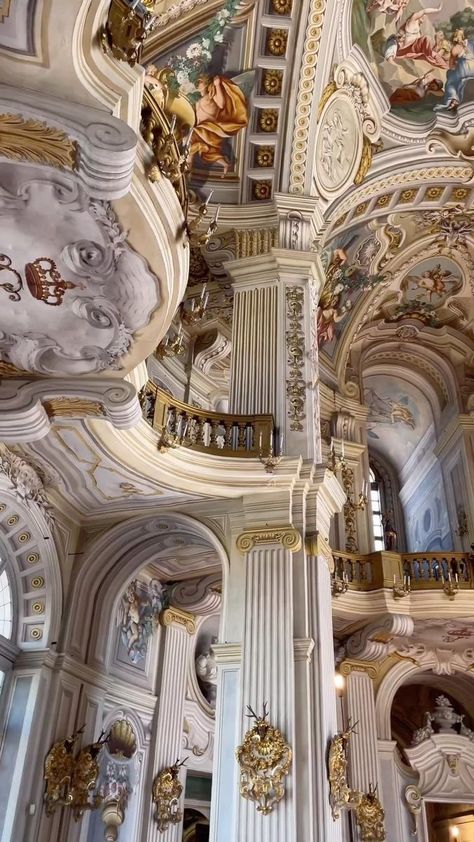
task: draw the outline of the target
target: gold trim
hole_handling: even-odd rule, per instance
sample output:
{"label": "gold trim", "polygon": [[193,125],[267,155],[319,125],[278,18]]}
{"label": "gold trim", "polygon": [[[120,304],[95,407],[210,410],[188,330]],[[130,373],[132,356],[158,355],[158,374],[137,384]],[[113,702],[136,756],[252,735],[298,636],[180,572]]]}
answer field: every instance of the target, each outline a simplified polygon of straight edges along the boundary
{"label": "gold trim", "polygon": [[305,550],[308,555],[315,556],[322,556],[326,561],[331,574],[333,572],[335,567],[333,554],[330,546],[327,540],[323,538],[320,533],[314,533],[306,535],[305,539]]}
{"label": "gold trim", "polygon": [[318,118],[320,117],[323,109],[326,103],[330,99],[337,89],[337,84],[333,81],[327,84],[323,92],[320,100],[318,106]]}
{"label": "gold trim", "polygon": [[77,161],[77,145],[62,131],[36,119],[31,118],[26,120],[19,114],[8,114],[2,113],[0,117],[0,156],[15,160],[75,170]]}
{"label": "gold trim", "polygon": [[70,417],[74,418],[82,415],[91,416],[104,417],[105,413],[103,407],[99,402],[86,399],[70,397],[59,397],[43,401],[43,405],[49,417]]}
{"label": "gold trim", "polygon": [[4,22],[9,16],[10,14],[11,4],[11,0],[3,0],[2,5],[0,9],[0,24]]}
{"label": "gold trim", "polygon": [[339,669],[340,673],[345,676],[349,676],[353,672],[364,672],[374,681],[377,677],[380,663],[376,662],[369,663],[369,662],[353,659],[346,659],[340,664]]}
{"label": "gold trim", "polygon": [[189,635],[194,634],[196,630],[196,623],[195,616],[188,612],[173,606],[170,606],[161,613],[159,618],[160,624],[164,627],[168,627],[174,624],[184,626]]}
{"label": "gold trim", "polygon": [[302,541],[300,533],[293,526],[286,526],[277,528],[261,529],[248,529],[241,533],[236,540],[236,544],[239,551],[244,554],[250,552],[257,544],[267,544],[278,543],[282,545],[284,549],[294,552],[298,551],[302,545]]}
{"label": "gold trim", "polygon": [[364,136],[362,154],[358,170],[354,178],[354,182],[357,186],[361,184],[368,172],[372,163],[373,153],[373,145],[370,140],[365,137]]}

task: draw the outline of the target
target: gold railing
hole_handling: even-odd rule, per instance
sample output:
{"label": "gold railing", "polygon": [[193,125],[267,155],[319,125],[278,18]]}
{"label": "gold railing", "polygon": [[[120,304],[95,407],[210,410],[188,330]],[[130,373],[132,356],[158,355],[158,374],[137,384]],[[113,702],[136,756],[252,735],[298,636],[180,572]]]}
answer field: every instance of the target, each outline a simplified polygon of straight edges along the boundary
{"label": "gold railing", "polygon": [[197,451],[219,456],[258,457],[261,453],[265,456],[269,453],[274,424],[272,415],[236,415],[204,410],[174,399],[171,395],[158,388],[153,382],[149,381],[139,394],[144,417],[158,434],[160,448],[181,445]]}
{"label": "gold railing", "polygon": [[442,589],[444,582],[451,580],[459,585],[460,590],[474,588],[474,560],[466,553],[454,552],[400,553],[388,552],[376,552],[364,555],[338,551],[333,551],[336,578],[347,581],[349,590],[370,591],[385,587],[391,587],[396,583],[400,586],[404,581],[404,577],[409,576],[411,590]]}
{"label": "gold railing", "polygon": [[145,85],[143,95],[141,117],[141,132],[146,142],[153,150],[154,162],[148,172],[150,180],[156,180],[156,169],[160,170],[165,177],[169,178],[176,192],[181,205],[186,214],[188,195],[186,177],[187,171],[183,154],[178,145],[178,139],[172,131],[170,122],[152,94]]}

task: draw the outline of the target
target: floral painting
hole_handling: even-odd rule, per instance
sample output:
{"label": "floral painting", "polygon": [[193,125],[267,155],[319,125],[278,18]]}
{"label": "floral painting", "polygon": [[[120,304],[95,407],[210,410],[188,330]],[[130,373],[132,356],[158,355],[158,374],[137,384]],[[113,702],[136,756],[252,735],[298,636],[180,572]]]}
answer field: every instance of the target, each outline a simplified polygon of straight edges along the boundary
{"label": "floral painting", "polygon": [[388,97],[392,112],[404,119],[419,122],[430,121],[437,112],[449,115],[474,98],[474,9],[470,0],[442,0],[436,5],[429,5],[419,0],[354,0],[352,22],[353,39],[363,50]]}
{"label": "floral painting", "polygon": [[380,248],[380,244],[374,235],[365,240],[354,251],[354,246],[359,242],[358,237],[344,235],[336,240],[323,254],[322,258],[326,273],[326,279],[317,310],[317,328],[318,346],[329,353],[333,350],[342,324],[362,293],[385,281],[385,277],[380,273],[370,273],[370,265]]}
{"label": "floral painting", "polygon": [[172,54],[158,57],[148,66],[145,81],[149,91],[173,123],[175,130],[189,150],[189,160],[193,174],[201,172],[205,176],[215,176],[223,178],[234,173],[236,164],[233,140],[248,125],[248,104],[256,73],[252,70],[243,71],[232,63],[240,61],[239,37],[243,33],[230,23],[238,5],[237,0],[228,0],[199,37],[185,44]]}
{"label": "floral painting", "polygon": [[117,623],[119,627],[122,646],[126,651],[127,658],[131,663],[136,664],[145,658],[148,650],[148,643],[158,623],[160,614],[166,604],[165,589],[157,579],[152,579],[149,584],[134,580],[129,584],[120,601]]}

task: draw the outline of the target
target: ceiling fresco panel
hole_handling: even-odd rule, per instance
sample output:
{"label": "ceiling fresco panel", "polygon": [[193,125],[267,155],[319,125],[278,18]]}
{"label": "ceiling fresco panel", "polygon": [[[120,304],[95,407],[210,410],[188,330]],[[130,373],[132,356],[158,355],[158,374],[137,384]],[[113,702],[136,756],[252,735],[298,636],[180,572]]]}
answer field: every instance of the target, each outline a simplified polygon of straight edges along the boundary
{"label": "ceiling fresco panel", "polygon": [[352,10],[352,38],[363,51],[389,100],[393,115],[411,123],[432,123],[437,115],[455,115],[458,109],[474,100],[474,10],[470,0],[444,0],[428,3],[417,0],[354,0]]}

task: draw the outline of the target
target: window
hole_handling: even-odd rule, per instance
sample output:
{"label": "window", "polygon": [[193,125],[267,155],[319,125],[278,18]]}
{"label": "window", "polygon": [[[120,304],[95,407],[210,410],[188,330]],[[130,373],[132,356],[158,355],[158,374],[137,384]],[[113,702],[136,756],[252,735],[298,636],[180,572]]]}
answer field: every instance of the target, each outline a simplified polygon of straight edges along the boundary
{"label": "window", "polygon": [[379,485],[372,470],[370,472],[370,491],[374,540],[374,547],[375,551],[381,551],[385,549],[381,502],[380,490]]}
{"label": "window", "polygon": [[0,574],[0,635],[2,635],[6,638],[10,639],[12,632],[12,597],[11,590],[7,574],[4,569]]}

